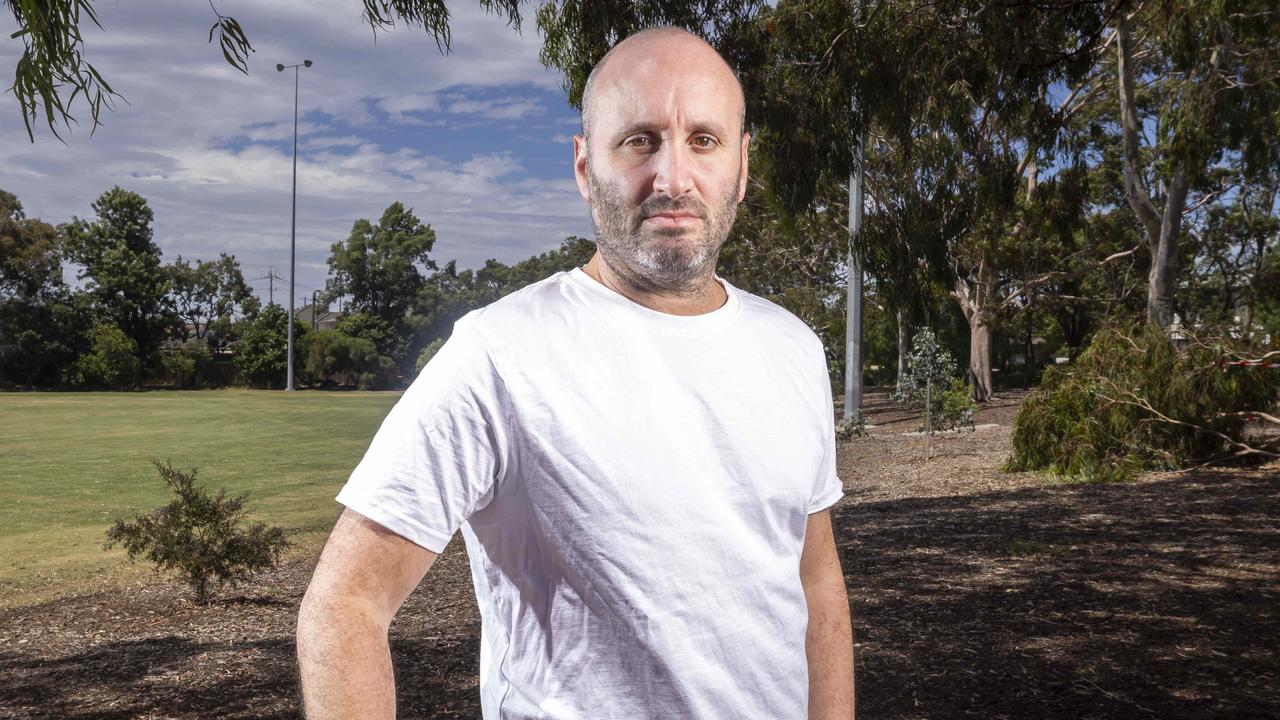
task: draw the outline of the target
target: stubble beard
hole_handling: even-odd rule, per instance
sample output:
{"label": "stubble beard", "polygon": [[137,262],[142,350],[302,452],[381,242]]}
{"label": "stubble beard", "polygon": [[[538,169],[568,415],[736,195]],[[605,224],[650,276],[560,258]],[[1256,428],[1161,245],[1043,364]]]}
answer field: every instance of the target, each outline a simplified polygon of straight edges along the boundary
{"label": "stubble beard", "polygon": [[[629,210],[623,193],[615,185],[601,181],[588,166],[587,177],[591,198],[591,215],[598,248],[611,269],[626,282],[639,289],[690,294],[697,292],[713,277],[719,251],[734,224],[738,204],[737,191],[741,176],[741,164],[735,181],[713,208],[692,196],[675,199],[664,196],[650,197],[634,211]],[[646,228],[643,223],[645,217],[659,212],[692,211],[702,219],[701,227],[693,228]]]}

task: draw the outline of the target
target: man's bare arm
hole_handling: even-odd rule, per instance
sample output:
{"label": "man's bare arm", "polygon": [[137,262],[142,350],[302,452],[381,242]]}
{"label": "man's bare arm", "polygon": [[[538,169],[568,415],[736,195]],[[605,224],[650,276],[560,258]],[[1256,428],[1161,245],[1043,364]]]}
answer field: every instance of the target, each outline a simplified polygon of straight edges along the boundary
{"label": "man's bare arm", "polygon": [[825,510],[809,516],[801,562],[801,575],[809,616],[806,645],[809,673],[809,720],[851,720],[855,717],[853,640],[847,590],[834,540],[829,511]]}
{"label": "man's bare arm", "polygon": [[308,589],[302,601],[297,624],[297,646],[306,718],[310,720],[325,720],[354,717],[392,720],[396,709],[394,681],[387,634],[388,627],[397,610],[438,556],[347,508],[339,518],[322,553]]}

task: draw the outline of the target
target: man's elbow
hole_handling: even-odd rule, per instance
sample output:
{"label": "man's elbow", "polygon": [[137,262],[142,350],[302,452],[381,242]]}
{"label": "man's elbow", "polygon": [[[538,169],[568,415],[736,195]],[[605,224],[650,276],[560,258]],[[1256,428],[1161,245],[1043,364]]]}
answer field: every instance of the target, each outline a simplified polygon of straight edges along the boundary
{"label": "man's elbow", "polygon": [[331,586],[313,582],[306,592],[299,606],[296,628],[297,642],[300,658],[312,648],[325,651],[332,651],[335,645],[356,637],[363,639],[385,639],[391,619],[378,603]]}

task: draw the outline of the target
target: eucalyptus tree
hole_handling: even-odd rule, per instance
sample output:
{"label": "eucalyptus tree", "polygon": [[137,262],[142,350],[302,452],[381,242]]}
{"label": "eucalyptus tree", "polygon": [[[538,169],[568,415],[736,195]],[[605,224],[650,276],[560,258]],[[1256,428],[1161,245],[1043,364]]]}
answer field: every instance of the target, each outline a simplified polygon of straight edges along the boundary
{"label": "eucalyptus tree", "polygon": [[944,139],[927,134],[908,143],[897,142],[873,126],[868,139],[865,164],[868,205],[866,222],[858,239],[864,267],[873,278],[880,297],[896,321],[897,373],[900,382],[907,372],[913,327],[920,323],[937,325],[939,321],[939,305],[946,302],[947,289],[955,280],[947,250],[968,226],[971,201],[953,161],[957,158]]}
{"label": "eucalyptus tree", "polygon": [[1227,190],[1213,182],[1213,169],[1225,163],[1237,162],[1246,181],[1274,175],[1280,154],[1280,60],[1280,7],[1270,0],[1236,0],[1211,4],[1189,0],[1134,2],[1115,14],[1115,64],[1109,74],[1114,83],[1123,143],[1125,197],[1142,226],[1151,256],[1146,309],[1149,323],[1167,327],[1173,320],[1183,220],[1189,208]]}
{"label": "eucalyptus tree", "polygon": [[1259,312],[1280,306],[1280,258],[1280,183],[1273,177],[1266,182],[1250,183],[1231,173],[1220,182],[1228,183],[1233,189],[1223,200],[1206,206],[1186,228],[1188,239],[1180,260],[1189,266],[1180,275],[1185,281],[1185,315],[1188,320],[1219,327],[1235,326],[1238,337],[1247,342],[1253,340]]}

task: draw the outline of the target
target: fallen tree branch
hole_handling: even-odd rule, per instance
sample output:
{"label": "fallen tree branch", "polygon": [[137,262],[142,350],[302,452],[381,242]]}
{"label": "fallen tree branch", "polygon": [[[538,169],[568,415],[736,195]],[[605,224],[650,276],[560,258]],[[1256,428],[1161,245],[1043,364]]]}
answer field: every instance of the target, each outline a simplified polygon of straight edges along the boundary
{"label": "fallen tree branch", "polygon": [[1134,400],[1127,400],[1110,397],[1100,392],[1098,397],[1109,402],[1129,405],[1143,410],[1149,413],[1155,418],[1167,423],[1186,427],[1222,438],[1229,446],[1239,448],[1244,454],[1255,454],[1275,459],[1280,459],[1280,454],[1261,448],[1256,448],[1218,431],[1191,423],[1171,418],[1152,407],[1147,400],[1138,396],[1132,392],[1126,390],[1118,394],[1126,395]]}

